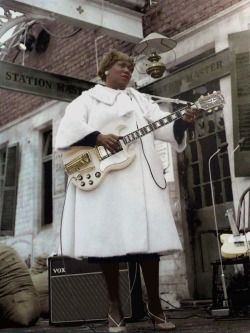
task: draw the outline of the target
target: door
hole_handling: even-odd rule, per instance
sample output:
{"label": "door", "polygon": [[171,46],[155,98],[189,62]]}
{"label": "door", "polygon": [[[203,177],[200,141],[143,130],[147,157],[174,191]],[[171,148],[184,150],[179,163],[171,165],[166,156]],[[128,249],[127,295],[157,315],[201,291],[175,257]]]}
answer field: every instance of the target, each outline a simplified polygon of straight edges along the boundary
{"label": "door", "polygon": [[[210,158],[218,149],[219,145],[226,141],[225,124],[224,125],[223,108],[209,112],[202,113],[197,120],[188,131],[188,142],[186,150],[181,154],[179,154],[179,163],[180,179],[186,208],[187,218],[194,259],[195,280],[195,297],[200,298],[211,298],[212,280],[212,269],[211,262],[219,258],[219,244],[217,240],[215,222],[217,222],[219,231],[228,230],[229,224],[225,215],[227,209],[233,207],[233,200],[228,155],[226,150],[220,152],[210,160]],[[219,85],[219,79],[181,94],[177,98],[193,102],[197,100],[201,94],[205,94],[220,90]],[[211,182],[213,187],[214,201],[211,194]],[[211,168],[211,172],[209,172],[209,163]]]}

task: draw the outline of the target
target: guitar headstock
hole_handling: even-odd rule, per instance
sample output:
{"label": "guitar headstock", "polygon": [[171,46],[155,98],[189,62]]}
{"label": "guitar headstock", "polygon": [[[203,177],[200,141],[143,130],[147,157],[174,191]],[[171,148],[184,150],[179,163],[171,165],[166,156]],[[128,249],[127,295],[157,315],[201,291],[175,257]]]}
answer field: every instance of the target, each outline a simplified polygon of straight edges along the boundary
{"label": "guitar headstock", "polygon": [[211,94],[210,94],[203,96],[203,95],[199,98],[195,104],[197,108],[202,109],[206,111],[211,112],[214,110],[216,110],[220,107],[223,107],[224,103],[225,105],[225,100],[221,92],[219,91],[215,91]]}

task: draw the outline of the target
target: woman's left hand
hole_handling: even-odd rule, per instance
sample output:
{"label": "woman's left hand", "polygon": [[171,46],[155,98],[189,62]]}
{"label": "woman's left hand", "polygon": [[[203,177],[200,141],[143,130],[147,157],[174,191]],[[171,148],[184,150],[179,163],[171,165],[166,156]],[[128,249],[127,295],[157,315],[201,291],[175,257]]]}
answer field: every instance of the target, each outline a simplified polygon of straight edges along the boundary
{"label": "woman's left hand", "polygon": [[188,122],[193,122],[197,119],[198,115],[201,111],[200,109],[194,107],[192,108],[190,107],[185,110],[185,114],[182,116],[182,120]]}

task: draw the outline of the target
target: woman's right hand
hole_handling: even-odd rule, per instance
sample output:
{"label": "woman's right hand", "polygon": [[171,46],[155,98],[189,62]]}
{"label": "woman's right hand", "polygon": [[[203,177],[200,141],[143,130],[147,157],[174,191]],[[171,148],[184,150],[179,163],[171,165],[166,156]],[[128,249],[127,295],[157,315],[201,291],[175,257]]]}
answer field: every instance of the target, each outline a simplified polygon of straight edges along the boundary
{"label": "woman's right hand", "polygon": [[119,140],[122,139],[122,136],[118,136],[113,134],[109,134],[105,135],[100,133],[97,137],[96,140],[97,147],[98,146],[103,146],[107,149],[112,153],[115,153],[120,150],[121,146]]}

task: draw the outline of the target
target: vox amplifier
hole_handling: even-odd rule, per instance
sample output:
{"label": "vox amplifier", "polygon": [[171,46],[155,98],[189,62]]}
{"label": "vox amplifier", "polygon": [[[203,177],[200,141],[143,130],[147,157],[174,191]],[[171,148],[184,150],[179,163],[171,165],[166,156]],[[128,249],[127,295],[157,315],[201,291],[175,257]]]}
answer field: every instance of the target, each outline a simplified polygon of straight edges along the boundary
{"label": "vox amplifier", "polygon": [[[80,325],[87,321],[107,320],[109,306],[105,280],[99,264],[88,263],[87,259],[80,260],[67,257],[56,256],[49,258],[49,319],[50,325],[58,326],[65,325]],[[140,272],[139,267],[134,263],[129,264],[125,263],[119,263],[119,271],[120,297],[125,318],[129,321],[136,321],[144,317],[144,309],[142,296]]]}

